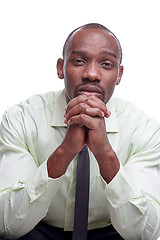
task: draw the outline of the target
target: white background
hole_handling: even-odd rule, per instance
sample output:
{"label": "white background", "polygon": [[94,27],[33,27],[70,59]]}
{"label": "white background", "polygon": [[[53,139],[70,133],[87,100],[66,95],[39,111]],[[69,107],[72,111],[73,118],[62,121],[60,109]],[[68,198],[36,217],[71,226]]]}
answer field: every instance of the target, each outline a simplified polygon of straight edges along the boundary
{"label": "white background", "polygon": [[56,73],[56,64],[57,58],[61,56],[63,44],[68,34],[75,28],[85,23],[94,22],[102,23],[117,35],[122,45],[123,53],[124,74],[120,85],[116,87],[115,95],[131,101],[148,114],[160,122],[160,93],[159,95],[160,86],[160,8],[158,0],[136,0],[132,1],[124,0],[83,0],[79,1],[71,0],[62,0],[58,1],[54,0],[0,0],[0,118],[5,110],[14,104],[26,99],[31,95],[64,88],[63,87],[63,80],[58,79]]}
{"label": "white background", "polygon": [[115,95],[131,101],[148,114],[160,122],[160,108],[159,106],[160,100],[160,6],[158,0],[116,0],[82,0],[80,1],[72,0],[0,0],[0,118],[5,110],[14,104],[23,100],[34,94],[50,91],[58,90],[63,88],[63,80],[58,79],[56,73],[56,64],[57,58],[61,56],[63,44],[68,34],[75,28],[86,23],[93,22],[97,22],[103,24],[116,34],[122,44],[123,56],[124,73],[121,84],[116,87]]}

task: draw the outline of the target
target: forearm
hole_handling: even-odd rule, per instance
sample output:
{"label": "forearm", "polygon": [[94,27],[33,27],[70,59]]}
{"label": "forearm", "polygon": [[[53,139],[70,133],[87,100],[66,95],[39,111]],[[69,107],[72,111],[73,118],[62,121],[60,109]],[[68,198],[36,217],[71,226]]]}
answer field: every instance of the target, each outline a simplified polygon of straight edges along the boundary
{"label": "forearm", "polygon": [[156,207],[156,202],[152,201],[145,195],[139,189],[132,181],[126,172],[122,165],[120,170],[113,180],[105,187],[105,191],[106,197],[108,201],[108,208],[110,216],[111,221],[116,230],[121,234],[123,238],[128,240],[133,239],[151,240],[156,240],[160,234],[160,214],[158,211],[158,207]]}
{"label": "forearm", "polygon": [[[0,217],[1,215],[0,224],[0,234],[4,233],[4,236],[15,237],[17,238],[23,235],[27,232],[33,229],[34,226],[46,215],[52,200],[58,189],[61,183],[62,178],[53,180],[48,178],[47,174],[47,170],[41,165],[34,174],[30,177],[26,183],[18,182],[14,184],[8,193],[1,197],[0,202]],[[45,165],[46,163],[42,164]]]}
{"label": "forearm", "polygon": [[101,175],[103,178],[107,183],[111,182],[111,181],[117,173],[119,171],[120,165],[119,161],[115,153],[112,149],[110,145],[103,150],[102,149],[97,153],[95,155],[96,158],[100,168],[100,171]]}
{"label": "forearm", "polygon": [[8,237],[16,238],[16,239],[33,229],[34,226],[46,215],[48,207],[49,207],[49,203],[43,202],[41,202],[37,200],[31,204],[30,199],[25,188],[16,192],[12,191],[8,193],[0,199],[0,209],[1,217],[0,230],[0,234],[3,234],[3,236]]}
{"label": "forearm", "polygon": [[[160,227],[159,220],[160,222],[160,217],[154,205],[145,198],[145,196],[139,196],[137,199],[127,203],[123,206],[119,208],[113,208],[110,204],[109,208],[109,212],[111,219],[112,224],[115,228],[125,240],[135,239],[136,240],[157,240],[157,239],[160,234],[159,227]],[[139,203],[137,204],[138,199]]]}
{"label": "forearm", "polygon": [[74,157],[75,157],[76,153],[74,153],[73,149],[69,146],[63,142],[53,153],[49,158],[47,162],[47,168],[49,177],[53,178],[54,179],[59,177],[63,175],[66,171],[68,166]]}

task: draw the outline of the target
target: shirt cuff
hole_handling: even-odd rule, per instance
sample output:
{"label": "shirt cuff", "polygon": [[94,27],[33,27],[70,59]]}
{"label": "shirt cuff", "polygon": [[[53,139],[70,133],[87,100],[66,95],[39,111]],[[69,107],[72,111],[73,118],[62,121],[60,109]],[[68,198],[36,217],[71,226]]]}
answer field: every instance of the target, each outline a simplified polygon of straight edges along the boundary
{"label": "shirt cuff", "polygon": [[59,187],[63,180],[63,174],[61,177],[54,179],[48,177],[47,164],[47,160],[39,166],[33,176],[32,174],[26,184],[26,188],[29,196],[31,200],[31,202],[35,201],[37,199],[40,201],[44,202],[45,201],[52,200],[53,197],[56,193]]}
{"label": "shirt cuff", "polygon": [[128,202],[132,200],[140,197],[141,193],[139,189],[134,184],[131,179],[128,175],[124,167],[120,163],[120,168],[118,172],[111,182],[108,184],[105,182],[103,178],[102,179],[102,183],[104,187],[104,191],[107,199],[113,208],[119,208],[124,205]]}

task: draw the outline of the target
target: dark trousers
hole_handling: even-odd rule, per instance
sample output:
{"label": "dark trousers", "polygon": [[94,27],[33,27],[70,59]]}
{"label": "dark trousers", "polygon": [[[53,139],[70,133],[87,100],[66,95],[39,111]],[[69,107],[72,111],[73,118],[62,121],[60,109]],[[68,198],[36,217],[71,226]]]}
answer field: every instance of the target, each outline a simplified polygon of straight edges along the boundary
{"label": "dark trousers", "polygon": [[[20,240],[72,240],[72,232],[68,231],[63,231],[63,229],[55,227],[50,226],[42,222],[40,222],[40,223],[36,225],[36,227],[24,236],[19,239]],[[88,233],[88,240],[123,240],[123,239],[116,231],[113,227],[112,224],[111,226],[99,229],[89,230]],[[4,239],[5,238],[0,238],[0,240]]]}

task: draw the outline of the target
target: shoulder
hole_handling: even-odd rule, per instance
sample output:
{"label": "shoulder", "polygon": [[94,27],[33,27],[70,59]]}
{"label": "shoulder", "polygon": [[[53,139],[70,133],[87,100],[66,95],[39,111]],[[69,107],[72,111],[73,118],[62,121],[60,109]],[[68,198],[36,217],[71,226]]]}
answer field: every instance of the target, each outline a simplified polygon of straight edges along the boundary
{"label": "shoulder", "polygon": [[129,101],[125,100],[121,98],[115,98],[115,97],[111,99],[111,106],[113,106],[115,110],[117,116],[118,116],[121,115],[119,116],[126,118],[124,117],[129,117],[133,118],[138,116],[136,115],[146,116],[146,114],[140,109],[132,103]]}
{"label": "shoulder", "polygon": [[63,91],[59,91],[55,92],[50,92],[42,94],[40,94],[32,96],[26,100],[21,102],[21,103],[14,105],[5,111],[4,116],[3,114],[1,125],[8,124],[6,125],[11,125],[15,127],[19,128],[19,126],[26,126],[26,124],[32,126],[33,124],[37,124],[39,122],[46,122],[50,121],[55,103],[57,102],[61,95],[63,95]]}
{"label": "shoulder", "polygon": [[123,100],[125,99],[117,98],[112,98],[110,105],[111,104],[115,110],[115,112],[117,117],[121,116],[119,117],[123,118],[140,119],[152,120],[152,121],[156,122],[152,117],[148,115],[141,109],[129,101]]}
{"label": "shoulder", "polygon": [[117,123],[119,131],[119,136],[123,145],[125,142],[126,150],[128,145],[129,151],[133,153],[137,153],[141,150],[142,151],[149,149],[154,149],[155,146],[157,146],[159,152],[160,146],[160,124],[158,123],[151,117],[146,114],[132,103],[119,98],[113,98],[110,103],[114,110]]}
{"label": "shoulder", "polygon": [[38,110],[38,109],[40,110],[46,108],[53,108],[54,105],[58,97],[62,92],[63,91],[59,91],[55,92],[49,92],[42,94],[38,94],[30,97],[26,100],[21,102],[18,104],[14,105],[5,112],[8,113],[12,113],[10,114],[16,113],[20,111],[22,111],[26,109]]}
{"label": "shoulder", "polygon": [[128,128],[138,129],[142,131],[148,131],[148,133],[160,129],[160,124],[155,121],[152,117],[148,115],[142,110],[136,106],[132,103],[123,99],[119,98],[114,98],[110,101],[112,102],[111,105],[112,106],[114,107],[115,111],[116,118],[119,124],[119,126],[126,126],[126,130],[128,126]]}

